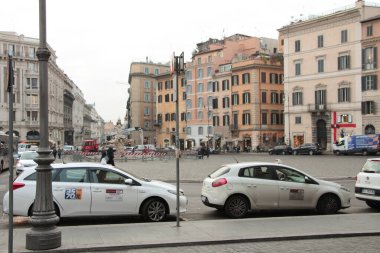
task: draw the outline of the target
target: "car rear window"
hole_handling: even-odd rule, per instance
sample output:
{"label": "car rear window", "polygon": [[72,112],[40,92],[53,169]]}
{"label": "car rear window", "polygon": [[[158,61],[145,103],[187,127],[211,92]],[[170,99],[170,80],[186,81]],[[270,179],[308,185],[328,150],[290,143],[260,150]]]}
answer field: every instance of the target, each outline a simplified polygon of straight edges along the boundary
{"label": "car rear window", "polygon": [[362,169],[362,172],[371,172],[380,173],[380,160],[367,160],[367,161],[364,165]]}
{"label": "car rear window", "polygon": [[215,178],[220,177],[220,176],[225,174],[229,172],[230,170],[230,168],[228,167],[224,167],[226,166],[222,167],[213,172],[208,176],[211,178]]}

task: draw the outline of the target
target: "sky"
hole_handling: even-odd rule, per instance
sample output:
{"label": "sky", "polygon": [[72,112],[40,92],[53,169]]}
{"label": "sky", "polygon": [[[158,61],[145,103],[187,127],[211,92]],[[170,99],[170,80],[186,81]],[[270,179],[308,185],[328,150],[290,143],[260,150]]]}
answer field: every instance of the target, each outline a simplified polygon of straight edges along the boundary
{"label": "sky", "polygon": [[[328,12],[355,4],[356,0],[289,0],[285,1],[275,0],[258,1],[254,0],[193,0],[189,1],[177,0],[56,0],[46,0],[47,10],[47,42],[56,52],[58,65],[82,91],[87,103],[95,104],[95,108],[104,121],[116,123],[118,119],[124,120],[129,86],[128,82],[130,63],[145,61],[147,57],[155,63],[168,63],[173,52],[177,55],[184,51],[185,61],[189,61],[197,43],[213,38],[220,39],[238,33],[258,37],[278,38],[278,29],[294,20]],[[39,0],[5,0],[1,2],[0,31],[12,31],[27,37],[39,38]],[[372,0],[367,2],[380,4],[380,0]]]}

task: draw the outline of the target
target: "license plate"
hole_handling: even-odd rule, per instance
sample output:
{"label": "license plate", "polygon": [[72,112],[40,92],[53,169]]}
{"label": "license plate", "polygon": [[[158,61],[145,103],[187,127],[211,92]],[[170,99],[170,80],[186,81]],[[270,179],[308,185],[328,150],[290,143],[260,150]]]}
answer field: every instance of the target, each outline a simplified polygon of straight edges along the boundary
{"label": "license plate", "polygon": [[374,195],[375,194],[375,190],[369,189],[362,189],[362,193],[367,194]]}

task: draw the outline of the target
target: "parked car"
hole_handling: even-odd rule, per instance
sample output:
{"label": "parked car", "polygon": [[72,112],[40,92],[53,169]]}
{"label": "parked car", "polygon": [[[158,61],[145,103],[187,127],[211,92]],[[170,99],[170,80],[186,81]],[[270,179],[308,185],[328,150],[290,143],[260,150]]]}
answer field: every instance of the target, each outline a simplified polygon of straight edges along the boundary
{"label": "parked car", "polygon": [[232,218],[242,218],[251,210],[269,210],[292,209],[307,209],[316,210],[322,214],[335,214],[338,210],[350,207],[350,200],[351,196],[349,190],[345,187],[336,183],[322,180],[313,177],[299,170],[289,166],[277,163],[255,162],[246,162],[223,165],[204,179],[201,194],[201,200],[207,206],[222,210],[228,216]]}
{"label": "parked car", "polygon": [[365,201],[368,206],[375,209],[380,209],[380,158],[369,158],[366,162],[357,176],[357,180],[355,186],[355,197],[360,200]]}
{"label": "parked car", "polygon": [[322,154],[322,149],[321,149],[319,144],[317,143],[306,143],[299,146],[300,147],[293,148],[293,152],[292,150],[293,155],[304,154],[313,155],[317,155]]}
{"label": "parked car", "polygon": [[268,152],[270,155],[275,154],[289,155],[292,154],[292,148],[290,146],[286,145],[279,145],[277,146],[276,146],[268,150]]}
{"label": "parked car", "polygon": [[18,157],[16,164],[16,173],[17,175],[21,173],[26,167],[36,167],[37,165],[37,164],[34,160],[36,157],[37,159],[38,153],[35,151],[22,151],[24,152],[19,152]]}
{"label": "parked car", "polygon": [[71,145],[64,145],[63,150],[67,152],[74,151],[75,151],[75,147]]}
{"label": "parked car", "polygon": [[[167,183],[138,177],[109,165],[102,165],[99,163],[68,163],[66,164],[52,164],[52,187],[54,206],[57,215],[61,217],[96,216],[137,215],[141,215],[145,220],[154,222],[163,221],[167,215],[176,215],[176,186]],[[14,215],[23,216],[31,216],[36,189],[36,170],[31,168],[25,170],[13,181],[14,197]],[[180,204],[179,211],[182,213],[186,211],[187,199],[181,189],[180,192]],[[9,213],[9,193],[6,193],[3,200],[3,207],[4,213]]]}

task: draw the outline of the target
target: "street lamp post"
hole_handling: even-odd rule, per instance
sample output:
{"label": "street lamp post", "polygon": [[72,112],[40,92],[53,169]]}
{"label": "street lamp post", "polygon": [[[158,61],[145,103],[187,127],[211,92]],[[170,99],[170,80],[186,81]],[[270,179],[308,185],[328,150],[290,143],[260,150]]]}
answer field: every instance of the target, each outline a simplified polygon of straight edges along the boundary
{"label": "street lamp post", "polygon": [[35,160],[38,165],[36,169],[37,173],[36,182],[36,194],[33,206],[33,213],[29,221],[32,227],[26,234],[26,248],[30,250],[43,250],[56,248],[61,246],[61,232],[56,226],[60,218],[56,215],[53,202],[52,187],[52,169],[50,164],[54,161],[49,145],[48,139],[49,135],[48,128],[48,61],[51,53],[47,47],[46,36],[46,0],[39,0],[39,18],[40,40],[40,45],[37,51],[37,56],[39,61],[40,95],[40,118],[40,143],[38,151],[38,156]]}

